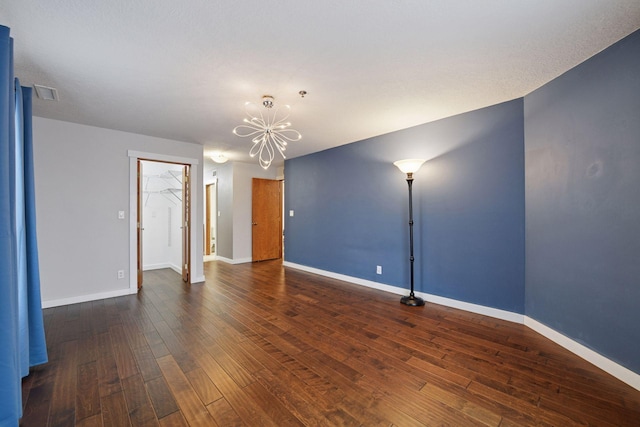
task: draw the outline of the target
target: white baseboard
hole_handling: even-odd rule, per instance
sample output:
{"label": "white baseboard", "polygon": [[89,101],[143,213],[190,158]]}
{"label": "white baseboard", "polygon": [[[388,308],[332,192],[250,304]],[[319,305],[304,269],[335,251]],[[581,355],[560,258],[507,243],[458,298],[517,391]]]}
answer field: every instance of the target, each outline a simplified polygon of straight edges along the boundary
{"label": "white baseboard", "polygon": [[191,284],[195,284],[205,282],[206,279],[205,276],[194,277],[190,282]]}
{"label": "white baseboard", "polygon": [[158,264],[152,264],[143,266],[143,271],[148,271],[162,269],[167,269],[167,268],[171,269],[179,274],[182,274],[182,271],[180,267],[181,266],[177,266],[171,263],[162,263]]}
{"label": "white baseboard", "polygon": [[172,268],[170,264],[168,263],[162,263],[158,264],[154,264],[144,265],[143,267],[143,271],[148,271],[161,269]]}
{"label": "white baseboard", "polygon": [[132,290],[129,288],[124,289],[88,295],[84,295],[75,297],[65,298],[54,300],[42,301],[42,309],[86,302],[122,296],[129,295],[137,293],[137,290]]}
{"label": "white baseboard", "polygon": [[549,327],[525,315],[524,324],[528,327],[554,342],[622,381],[634,388],[640,391],[640,375],[609,359]]}
{"label": "white baseboard", "polygon": [[228,258],[219,256],[218,255],[217,260],[222,261],[229,264],[235,264],[250,263],[252,262],[252,258],[251,258],[232,259]]}
{"label": "white baseboard", "polygon": [[[416,294],[429,302],[463,310],[524,325],[530,328],[601,369],[636,389],[640,391],[640,375],[628,369],[533,319],[521,314],[465,302],[424,293],[416,292]],[[407,294],[406,289],[345,275],[284,261],[284,266],[372,288],[400,295]]]}
{"label": "white baseboard", "polygon": [[[520,314],[494,308],[483,306],[420,292],[415,292],[416,295],[422,298],[426,301],[471,312],[492,317],[517,323],[523,324],[524,320],[524,316]],[[403,288],[398,287],[332,272],[284,261],[282,265],[289,267],[340,280],[400,295],[408,294],[408,290]]]}

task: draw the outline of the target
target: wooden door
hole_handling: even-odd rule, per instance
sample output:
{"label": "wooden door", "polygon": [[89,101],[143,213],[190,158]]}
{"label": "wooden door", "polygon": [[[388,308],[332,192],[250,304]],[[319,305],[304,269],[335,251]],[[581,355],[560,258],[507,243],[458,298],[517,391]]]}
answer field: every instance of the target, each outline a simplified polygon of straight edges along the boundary
{"label": "wooden door", "polygon": [[190,265],[190,226],[191,228],[190,219],[191,208],[190,185],[190,165],[184,165],[182,172],[182,213],[183,211],[182,220],[183,227],[182,230],[182,280],[189,283]]}
{"label": "wooden door", "polygon": [[143,281],[142,250],[143,244],[143,238],[142,234],[143,230],[142,219],[142,203],[143,191],[142,184],[143,180],[142,175],[142,164],[139,159],[137,162],[137,235],[137,286],[139,291],[142,287]]}
{"label": "wooden door", "polygon": [[281,258],[282,254],[282,200],[281,181],[253,178],[252,195],[252,259],[254,262]]}

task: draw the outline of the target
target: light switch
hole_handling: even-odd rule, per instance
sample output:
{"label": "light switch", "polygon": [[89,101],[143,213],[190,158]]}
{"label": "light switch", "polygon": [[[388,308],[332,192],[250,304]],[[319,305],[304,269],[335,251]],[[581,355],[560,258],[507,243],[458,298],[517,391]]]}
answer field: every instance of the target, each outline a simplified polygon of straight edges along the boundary
{"label": "light switch", "polygon": [[294,216],[294,210],[290,210],[289,212],[289,216],[292,217]]}
{"label": "light switch", "polygon": [[118,211],[118,219],[125,219],[125,211]]}

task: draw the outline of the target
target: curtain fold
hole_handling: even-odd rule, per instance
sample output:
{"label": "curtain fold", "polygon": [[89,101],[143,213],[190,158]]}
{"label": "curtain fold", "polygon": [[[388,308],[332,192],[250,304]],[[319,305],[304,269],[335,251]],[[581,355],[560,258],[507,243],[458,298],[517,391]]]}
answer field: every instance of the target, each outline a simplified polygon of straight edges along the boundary
{"label": "curtain fold", "polygon": [[31,112],[31,90],[21,88],[13,75],[13,44],[7,27],[0,26],[0,326],[0,426],[17,426],[22,412],[21,378],[28,374],[30,366],[47,362],[46,345],[43,326],[35,229],[35,203],[33,179]]}
{"label": "curtain fold", "polygon": [[[33,160],[32,104],[33,88],[22,87],[23,107],[22,111],[23,129],[23,163],[25,216],[26,272],[27,303],[25,308],[29,314],[28,318],[29,366],[34,366],[46,363],[48,359],[43,320],[40,284],[39,261],[36,226],[35,179]],[[16,88],[21,87],[16,80]]]}

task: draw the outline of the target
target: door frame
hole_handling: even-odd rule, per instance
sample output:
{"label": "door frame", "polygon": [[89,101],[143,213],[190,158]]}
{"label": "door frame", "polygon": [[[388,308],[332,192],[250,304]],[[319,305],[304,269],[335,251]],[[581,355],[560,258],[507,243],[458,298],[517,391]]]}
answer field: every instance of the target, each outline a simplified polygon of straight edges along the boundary
{"label": "door frame", "polygon": [[[205,216],[204,221],[205,225],[204,242],[203,248],[204,254],[208,256],[212,255],[211,250],[211,239],[212,237],[217,245],[217,231],[218,227],[217,220],[217,176],[213,182],[207,183],[204,184],[205,196]],[[211,233],[211,225],[214,225],[214,234]],[[217,251],[212,254],[216,257]],[[211,208],[215,206],[215,210]]]}
{"label": "door frame", "polygon": [[[199,194],[198,193],[200,186],[198,182],[198,169],[199,161],[198,159],[175,156],[156,153],[142,152],[133,150],[128,150],[129,163],[130,181],[129,194],[129,261],[129,276],[130,280],[129,285],[130,293],[138,293],[137,262],[138,247],[137,238],[137,218],[138,214],[137,201],[138,194],[137,177],[137,166],[139,160],[144,160],[190,165],[192,205],[190,211],[190,224],[197,224],[197,215],[198,209],[195,202],[196,198],[192,196]],[[200,228],[192,226],[190,229],[190,245],[191,261],[189,269],[189,283],[203,282],[204,278],[197,275],[196,264],[192,261],[202,258],[197,256],[202,253],[202,244],[198,245],[199,240],[198,236]]]}

